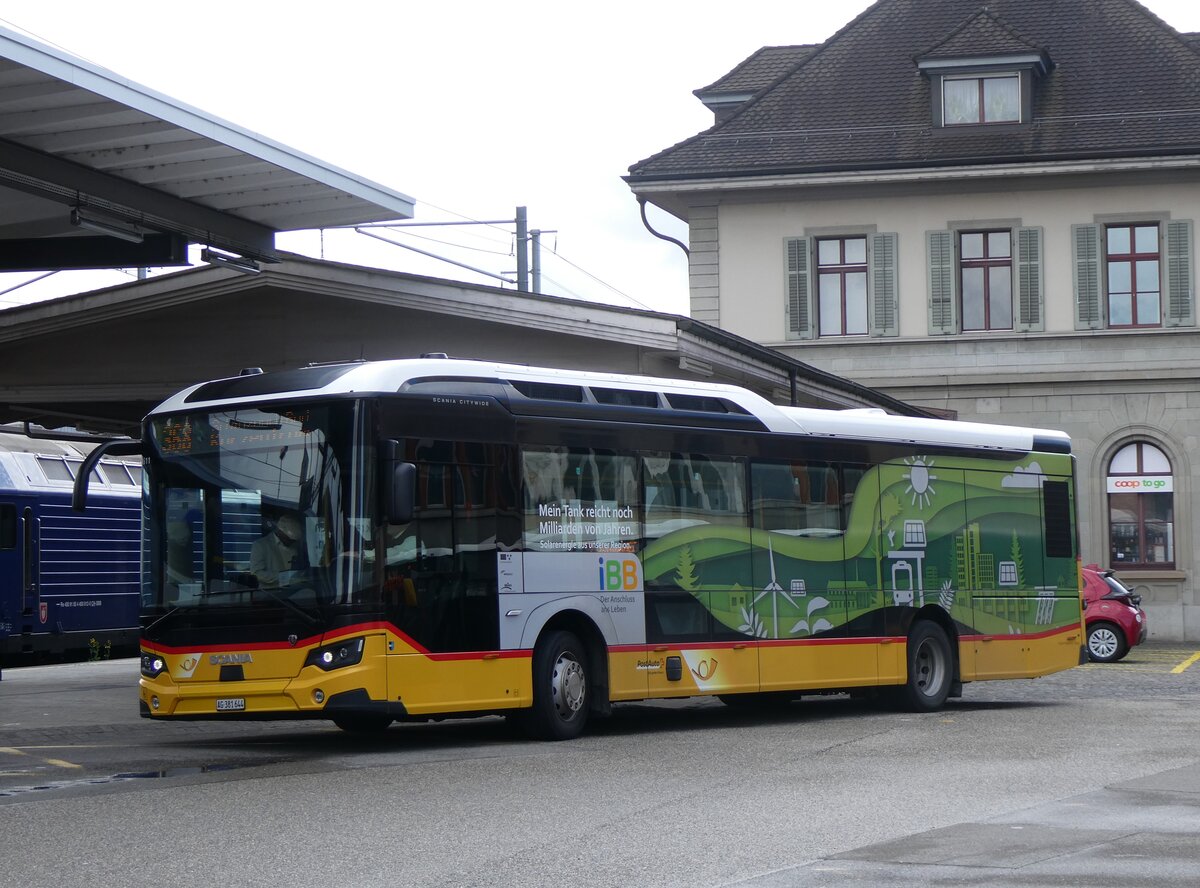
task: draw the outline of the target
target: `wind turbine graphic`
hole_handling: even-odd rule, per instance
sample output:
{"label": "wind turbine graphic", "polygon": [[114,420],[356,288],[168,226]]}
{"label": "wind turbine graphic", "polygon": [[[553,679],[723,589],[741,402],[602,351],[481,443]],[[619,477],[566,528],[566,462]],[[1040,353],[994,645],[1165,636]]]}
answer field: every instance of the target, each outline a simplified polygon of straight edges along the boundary
{"label": "wind turbine graphic", "polygon": [[754,600],[755,605],[765,596],[771,594],[772,610],[772,621],[775,638],[779,638],[778,613],[778,594],[784,594],[791,601],[790,594],[785,591],[777,581],[776,568],[774,563],[773,550],[771,539],[768,533],[768,544],[770,571],[770,581]]}

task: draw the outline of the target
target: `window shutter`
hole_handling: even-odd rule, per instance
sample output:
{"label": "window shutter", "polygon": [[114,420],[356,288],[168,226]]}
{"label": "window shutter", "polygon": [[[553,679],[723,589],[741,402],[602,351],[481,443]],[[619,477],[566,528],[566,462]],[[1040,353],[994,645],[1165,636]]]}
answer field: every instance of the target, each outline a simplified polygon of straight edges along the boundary
{"label": "window shutter", "polygon": [[871,250],[869,273],[869,327],[871,336],[898,336],[897,275],[897,249],[898,235],[894,233],[877,233],[870,236]]}
{"label": "window shutter", "polygon": [[809,242],[807,238],[794,238],[786,241],[788,299],[787,304],[787,334],[789,339],[811,339],[813,335],[813,318],[809,269]]}
{"label": "window shutter", "polygon": [[929,316],[929,335],[957,333],[957,307],[955,255],[953,232],[946,230],[926,231],[928,268]]}
{"label": "window shutter", "polygon": [[1073,269],[1075,304],[1075,329],[1101,329],[1104,325],[1104,315],[1101,302],[1102,292],[1101,288],[1102,272],[1100,234],[1100,226],[1093,224],[1072,225]]}
{"label": "window shutter", "polygon": [[1192,326],[1195,322],[1194,296],[1192,262],[1193,224],[1191,220],[1176,220],[1166,222],[1166,254],[1167,312],[1165,322],[1167,326]]}
{"label": "window shutter", "polygon": [[1017,255],[1017,307],[1016,330],[1022,332],[1035,332],[1044,330],[1042,251],[1043,231],[1039,226],[1016,229]]}

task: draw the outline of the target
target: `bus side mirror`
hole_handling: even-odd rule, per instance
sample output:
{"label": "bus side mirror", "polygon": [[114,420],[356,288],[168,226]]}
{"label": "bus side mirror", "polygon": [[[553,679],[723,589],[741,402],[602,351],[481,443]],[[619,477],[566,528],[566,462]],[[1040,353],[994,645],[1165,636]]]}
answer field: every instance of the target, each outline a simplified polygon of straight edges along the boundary
{"label": "bus side mirror", "polygon": [[383,492],[382,515],[388,524],[406,524],[413,519],[415,508],[416,484],[417,471],[415,464],[401,460],[399,443],[393,440],[385,441],[383,467]]}

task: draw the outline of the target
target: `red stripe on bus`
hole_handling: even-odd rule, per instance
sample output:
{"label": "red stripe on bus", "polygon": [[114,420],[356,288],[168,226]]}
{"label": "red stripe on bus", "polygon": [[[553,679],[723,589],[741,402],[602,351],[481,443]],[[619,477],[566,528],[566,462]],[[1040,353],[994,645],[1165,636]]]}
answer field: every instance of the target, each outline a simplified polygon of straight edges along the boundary
{"label": "red stripe on bus", "polygon": [[[177,647],[142,641],[141,647],[150,652],[162,654],[200,653],[232,651],[280,650],[308,647],[375,630],[391,633],[415,652],[436,661],[527,658],[533,655],[530,649],[436,653],[428,650],[390,622],[375,621],[339,628],[325,635],[317,634],[292,643],[287,641],[259,643],[246,645],[230,644]],[[659,650],[704,650],[755,647],[850,645],[894,643],[906,641],[906,636],[876,636],[791,639],[748,639],[744,641],[728,641],[611,645],[606,649],[612,653],[641,653]],[[1000,641],[1037,640],[1080,630],[1079,625],[1069,625],[1037,633],[988,635],[982,634],[963,634],[958,637],[958,641]]]}

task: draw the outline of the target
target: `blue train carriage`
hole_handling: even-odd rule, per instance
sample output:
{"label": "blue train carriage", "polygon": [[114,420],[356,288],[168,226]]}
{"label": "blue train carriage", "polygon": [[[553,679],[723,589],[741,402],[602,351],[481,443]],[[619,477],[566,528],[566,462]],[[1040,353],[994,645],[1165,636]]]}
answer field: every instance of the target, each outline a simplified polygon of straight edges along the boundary
{"label": "blue train carriage", "polygon": [[81,514],[71,509],[72,484],[91,445],[26,437],[18,428],[0,426],[0,664],[51,658],[105,658],[137,651],[140,580],[141,460],[101,459],[91,474],[89,509]]}

